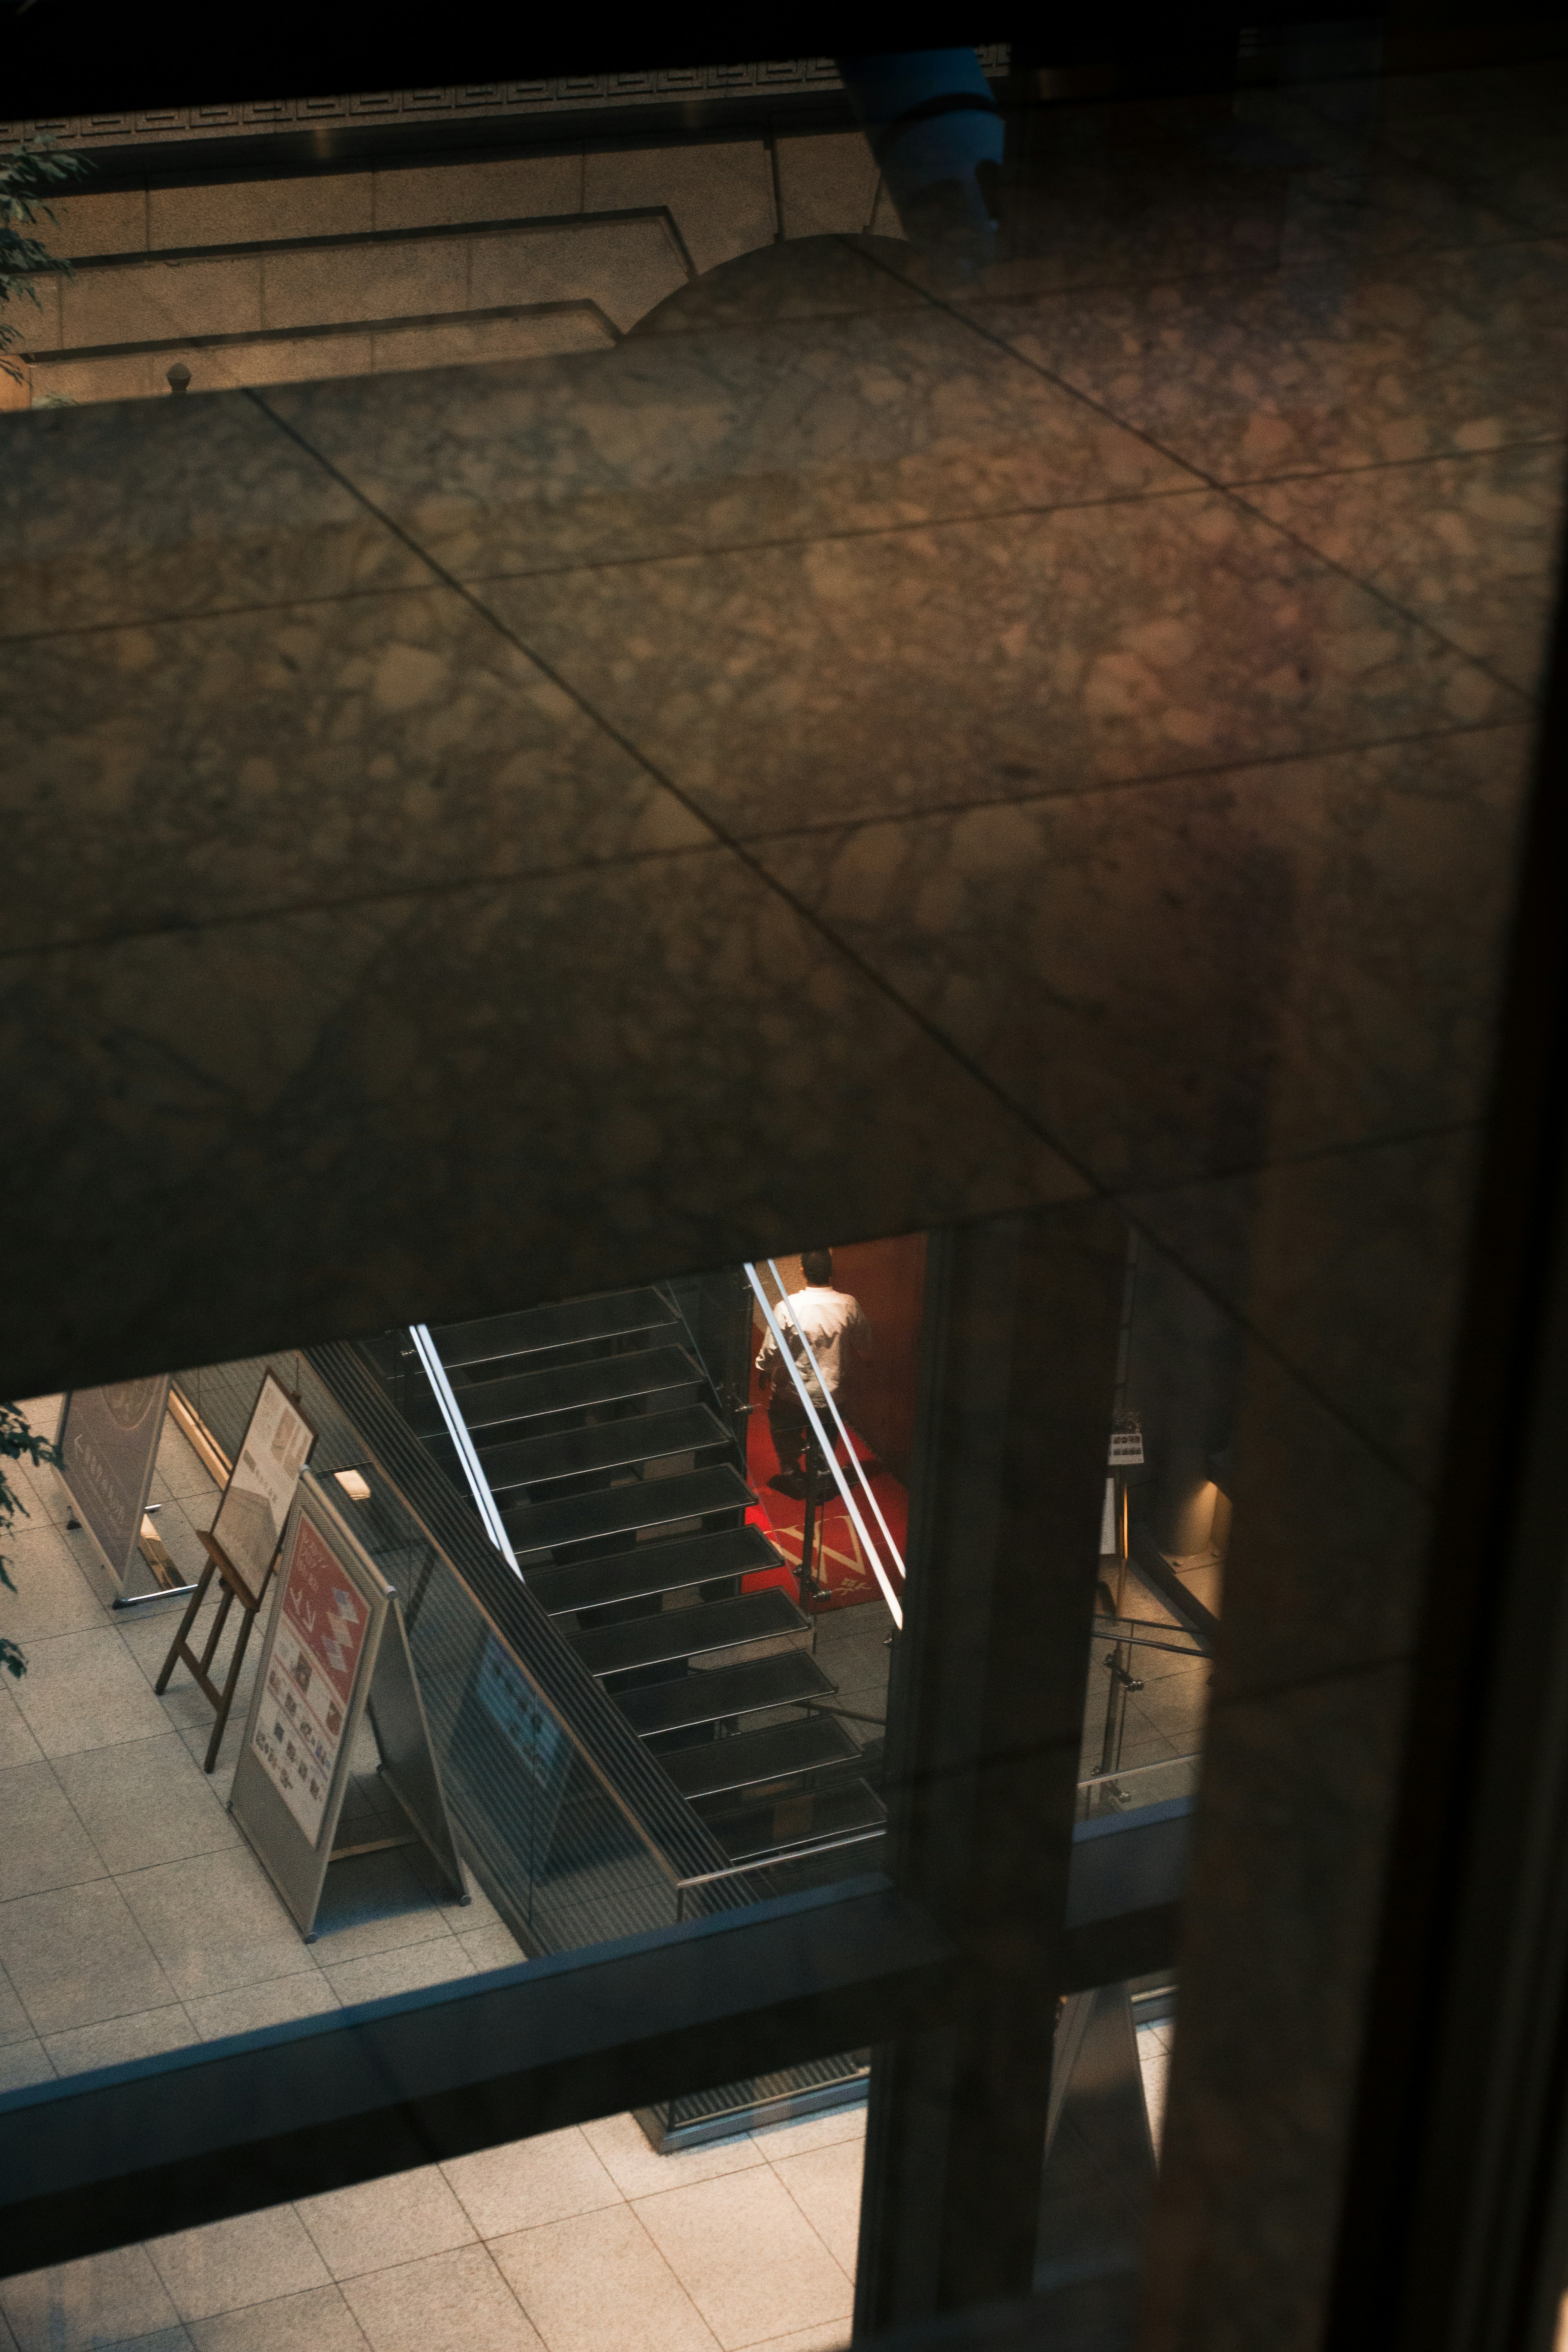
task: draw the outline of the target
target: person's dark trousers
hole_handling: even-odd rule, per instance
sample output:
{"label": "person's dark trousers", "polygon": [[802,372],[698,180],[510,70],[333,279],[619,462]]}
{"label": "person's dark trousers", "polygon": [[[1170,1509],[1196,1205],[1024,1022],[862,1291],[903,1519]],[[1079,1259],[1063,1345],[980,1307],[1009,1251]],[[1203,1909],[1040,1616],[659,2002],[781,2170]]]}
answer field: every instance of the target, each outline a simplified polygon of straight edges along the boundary
{"label": "person's dark trousers", "polygon": [[[769,1427],[782,1474],[802,1472],[808,1439],[815,1449],[815,1440],[809,1437],[809,1426],[801,1401],[792,1387],[785,1395],[775,1392],[768,1406]],[[826,1465],[819,1458],[817,1466],[820,1473]],[[826,1407],[822,1417],[826,1420]]]}

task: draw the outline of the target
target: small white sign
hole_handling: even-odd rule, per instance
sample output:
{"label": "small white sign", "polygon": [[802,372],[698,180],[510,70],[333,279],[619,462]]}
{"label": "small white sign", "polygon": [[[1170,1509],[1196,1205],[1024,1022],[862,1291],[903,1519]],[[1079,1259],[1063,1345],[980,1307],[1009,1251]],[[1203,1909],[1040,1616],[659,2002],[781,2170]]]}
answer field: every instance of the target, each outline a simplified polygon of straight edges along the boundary
{"label": "small white sign", "polygon": [[1112,1431],[1110,1442],[1109,1463],[1112,1469],[1143,1465],[1144,1461],[1143,1442],[1141,1427],[1135,1426]]}

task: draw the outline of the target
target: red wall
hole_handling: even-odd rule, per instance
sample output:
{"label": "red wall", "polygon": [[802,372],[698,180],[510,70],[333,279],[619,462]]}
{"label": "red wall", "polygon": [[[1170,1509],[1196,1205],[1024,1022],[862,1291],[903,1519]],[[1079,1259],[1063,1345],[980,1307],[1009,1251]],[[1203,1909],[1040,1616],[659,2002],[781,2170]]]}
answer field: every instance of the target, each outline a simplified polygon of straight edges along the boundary
{"label": "red wall", "polygon": [[[913,1445],[926,1252],[923,1233],[868,1243],[834,1246],[835,1286],[857,1296],[872,1327],[876,1352],[869,1363],[851,1360],[849,1382],[840,1406],[888,1469],[907,1485]],[[786,1292],[802,1286],[799,1256],[781,1255],[776,1261]],[[752,1310],[757,1349],[762,1345],[763,1329],[760,1310]]]}

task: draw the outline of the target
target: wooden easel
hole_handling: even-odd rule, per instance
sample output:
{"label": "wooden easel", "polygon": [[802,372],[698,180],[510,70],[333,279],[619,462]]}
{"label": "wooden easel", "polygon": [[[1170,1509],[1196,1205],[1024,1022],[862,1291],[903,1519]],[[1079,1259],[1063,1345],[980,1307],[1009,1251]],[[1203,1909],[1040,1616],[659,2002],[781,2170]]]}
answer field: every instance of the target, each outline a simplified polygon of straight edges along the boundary
{"label": "wooden easel", "polygon": [[[204,1766],[206,1774],[213,1773],[227,1723],[253,1625],[261,1607],[273,1570],[269,1565],[260,1591],[254,1592],[211,1534],[204,1532],[200,1538],[210,1558],[193,1593],[153,1688],[162,1696],[177,1663],[184,1663],[216,1713]],[[212,1628],[199,1659],[186,1639],[216,1573],[222,1580],[223,1591]],[[221,1688],[213,1681],[209,1671],[234,1601],[239,1601],[243,1619],[226,1679]]]}

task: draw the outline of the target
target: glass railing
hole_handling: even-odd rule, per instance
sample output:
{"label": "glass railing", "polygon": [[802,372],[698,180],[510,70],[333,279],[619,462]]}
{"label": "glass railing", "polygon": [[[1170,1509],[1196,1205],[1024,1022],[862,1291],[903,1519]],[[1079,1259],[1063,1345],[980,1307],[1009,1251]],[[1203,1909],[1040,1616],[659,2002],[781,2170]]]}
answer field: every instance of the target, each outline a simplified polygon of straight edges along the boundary
{"label": "glass railing", "polygon": [[1079,1777],[1081,1782],[1126,1780],[1145,1768],[1188,1757],[1201,1748],[1213,1661],[1207,1639],[1171,1617],[1103,1615],[1094,1619],[1088,1672]]}
{"label": "glass railing", "polygon": [[1201,1757],[1195,1752],[1083,1780],[1079,1787],[1077,1819],[1081,1822],[1125,1814],[1196,1795]]}

